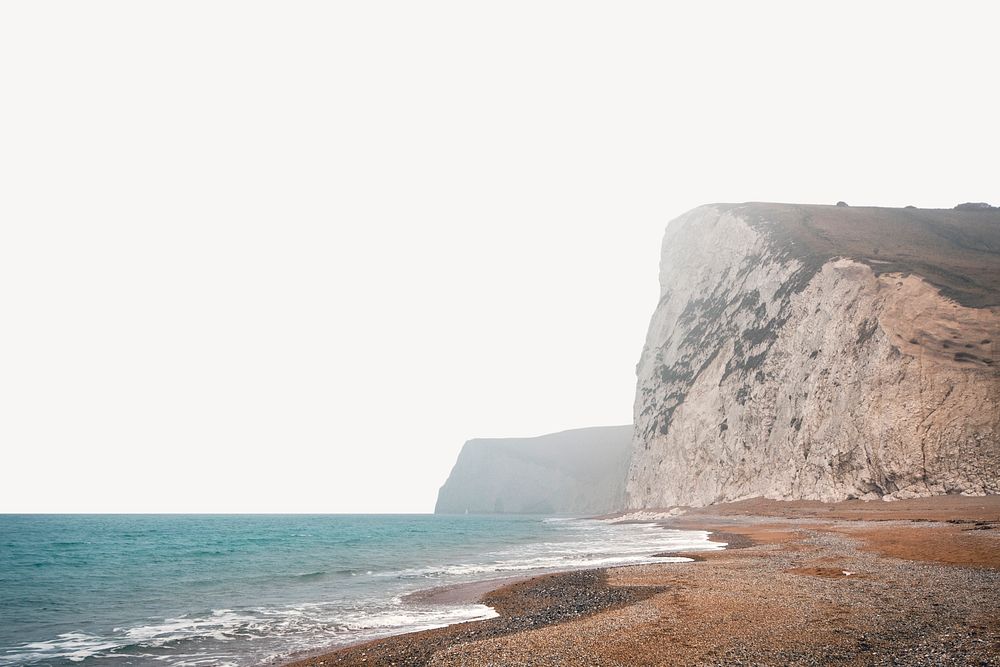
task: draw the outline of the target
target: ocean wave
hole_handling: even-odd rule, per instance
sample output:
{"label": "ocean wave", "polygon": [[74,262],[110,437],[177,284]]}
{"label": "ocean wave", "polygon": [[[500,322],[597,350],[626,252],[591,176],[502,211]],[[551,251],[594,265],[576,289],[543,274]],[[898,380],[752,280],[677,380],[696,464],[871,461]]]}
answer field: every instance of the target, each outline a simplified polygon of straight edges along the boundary
{"label": "ocean wave", "polygon": [[380,609],[370,611],[364,603],[353,608],[326,603],[313,603],[275,608],[260,608],[249,610],[218,609],[202,616],[168,618],[157,622],[128,627],[116,627],[106,636],[81,632],[63,633],[50,640],[26,643],[6,650],[0,657],[0,666],[29,665],[63,660],[75,663],[92,658],[141,658],[167,662],[178,667],[199,667],[203,665],[235,665],[246,649],[221,650],[221,646],[238,639],[269,638],[286,638],[278,655],[313,647],[319,644],[333,645],[392,634],[440,627],[454,623],[486,619],[498,616],[494,609],[484,605],[416,606],[405,605],[397,595]]}
{"label": "ocean wave", "polygon": [[81,632],[60,633],[56,638],[45,641],[30,642],[21,646],[19,651],[10,651],[5,655],[0,657],[0,665],[21,665],[54,658],[64,658],[73,662],[78,662],[103,651],[113,649],[119,646],[118,642]]}
{"label": "ocean wave", "polygon": [[651,563],[682,562],[691,559],[656,556],[655,554],[722,549],[726,544],[707,541],[709,532],[669,530],[650,525],[616,525],[584,520],[574,520],[573,532],[585,531],[585,535],[574,541],[550,541],[498,551],[477,562],[444,564],[379,572],[373,576],[400,579],[431,579],[468,578],[476,575],[592,568]]}
{"label": "ocean wave", "polygon": [[547,558],[543,557],[489,564],[460,564],[438,567],[415,568],[375,574],[375,576],[403,578],[440,578],[452,576],[464,576],[484,574],[497,574],[534,571],[543,571],[573,569],[583,569],[618,566],[670,562],[689,562],[691,558],[682,558],[656,557],[651,554],[631,556],[602,556],[574,558],[560,557]]}

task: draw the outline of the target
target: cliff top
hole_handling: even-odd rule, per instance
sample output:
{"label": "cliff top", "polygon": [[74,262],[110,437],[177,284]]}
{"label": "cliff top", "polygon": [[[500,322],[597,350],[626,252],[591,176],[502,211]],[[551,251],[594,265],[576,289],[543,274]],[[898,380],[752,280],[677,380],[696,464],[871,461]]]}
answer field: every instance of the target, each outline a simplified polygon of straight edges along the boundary
{"label": "cliff top", "polygon": [[917,274],[939,289],[942,294],[965,306],[978,308],[1000,306],[1000,209],[922,209],[789,204],[752,202],[740,204],[713,204],[714,208],[731,212],[764,227],[783,250],[809,264],[820,265],[835,257],[847,257],[867,264],[877,273]]}

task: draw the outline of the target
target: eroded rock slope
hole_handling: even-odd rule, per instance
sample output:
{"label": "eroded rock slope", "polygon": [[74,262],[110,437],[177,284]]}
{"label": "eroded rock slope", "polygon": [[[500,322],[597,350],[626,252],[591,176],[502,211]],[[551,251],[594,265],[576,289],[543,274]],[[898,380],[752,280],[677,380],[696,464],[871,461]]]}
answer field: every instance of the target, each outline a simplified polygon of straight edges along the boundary
{"label": "eroded rock slope", "polygon": [[934,494],[1000,494],[1000,212],[744,204],[702,206],[669,223],[664,237],[660,272],[661,294],[639,363],[632,458],[626,488],[626,505],[632,508],[707,504],[759,496],[778,499],[907,498]]}

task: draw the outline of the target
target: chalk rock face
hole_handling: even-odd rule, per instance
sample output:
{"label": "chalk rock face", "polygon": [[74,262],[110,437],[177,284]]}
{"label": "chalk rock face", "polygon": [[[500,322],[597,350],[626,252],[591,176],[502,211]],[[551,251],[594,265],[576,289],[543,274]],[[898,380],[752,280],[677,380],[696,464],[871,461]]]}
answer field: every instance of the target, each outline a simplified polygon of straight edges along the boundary
{"label": "chalk rock face", "polygon": [[624,503],[624,486],[632,437],[632,425],[578,429],[532,438],[477,439],[466,442],[448,479],[439,492],[435,513],[503,513],[526,514],[545,513],[598,514],[621,509]]}
{"label": "chalk rock face", "polygon": [[661,294],[639,363],[632,459],[625,490],[628,508],[703,505],[760,496],[776,499],[893,499],[942,494],[1000,494],[1000,212],[747,204],[702,206],[669,223],[664,236],[660,274]]}

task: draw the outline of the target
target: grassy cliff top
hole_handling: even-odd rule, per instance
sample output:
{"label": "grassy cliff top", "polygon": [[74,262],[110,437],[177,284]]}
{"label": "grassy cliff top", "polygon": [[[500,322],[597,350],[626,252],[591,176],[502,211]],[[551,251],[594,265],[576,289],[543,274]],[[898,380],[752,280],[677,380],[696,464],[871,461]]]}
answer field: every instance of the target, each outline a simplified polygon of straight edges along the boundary
{"label": "grassy cliff top", "polygon": [[968,307],[1000,307],[1000,209],[974,210],[862,207],[768,203],[755,203],[717,204],[717,208],[735,213],[763,227],[783,250],[810,263],[822,263],[835,257],[847,257],[868,264],[877,273],[917,274],[940,290],[942,294]]}

